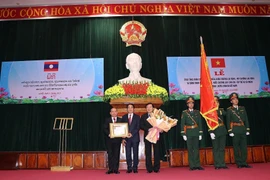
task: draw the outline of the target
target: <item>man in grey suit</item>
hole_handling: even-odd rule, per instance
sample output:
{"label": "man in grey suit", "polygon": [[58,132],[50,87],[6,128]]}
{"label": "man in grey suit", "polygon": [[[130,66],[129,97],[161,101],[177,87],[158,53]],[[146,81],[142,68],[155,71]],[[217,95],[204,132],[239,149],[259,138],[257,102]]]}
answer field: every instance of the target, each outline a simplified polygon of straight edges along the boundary
{"label": "man in grey suit", "polygon": [[[122,117],[122,121],[128,123],[128,127],[129,131],[128,137],[122,140],[124,141],[121,141],[125,144],[126,154],[127,169],[127,173],[131,173],[133,169],[134,174],[135,173],[138,173],[138,161],[139,163],[138,156],[139,152],[138,151],[139,147],[139,143],[140,139],[139,140],[140,121],[140,116],[136,114],[134,114],[134,108],[135,110],[134,104],[128,104],[127,107],[127,111],[128,113],[123,116]],[[131,148],[133,151],[133,165],[132,163]]]}

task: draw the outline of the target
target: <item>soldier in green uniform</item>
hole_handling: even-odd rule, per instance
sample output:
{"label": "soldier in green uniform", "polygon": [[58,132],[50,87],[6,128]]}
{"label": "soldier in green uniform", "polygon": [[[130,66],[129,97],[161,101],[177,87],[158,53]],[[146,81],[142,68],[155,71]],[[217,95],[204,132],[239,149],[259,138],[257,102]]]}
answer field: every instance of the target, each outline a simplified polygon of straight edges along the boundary
{"label": "soldier in green uniform", "polygon": [[194,99],[193,97],[189,97],[186,101],[188,108],[188,109],[183,111],[181,117],[181,136],[182,134],[184,140],[187,141],[188,157],[189,164],[190,170],[204,170],[204,168],[202,168],[200,164],[199,145],[199,140],[201,140],[203,131],[202,132],[201,117],[200,112],[197,110],[193,109],[194,105]]}
{"label": "soldier in green uniform", "polygon": [[247,138],[246,136],[250,134],[249,124],[247,114],[244,106],[238,106],[238,95],[237,93],[233,93],[229,96],[230,102],[231,100],[232,106],[228,108],[227,109],[227,113],[226,117],[228,130],[229,134],[233,139],[233,145],[235,161],[237,165],[238,168],[244,168],[242,167],[248,168],[252,168],[246,163],[247,155]]}
{"label": "soldier in green uniform", "polygon": [[225,148],[226,140],[227,130],[224,124],[224,116],[226,116],[226,113],[223,108],[219,108],[219,97],[217,96],[215,96],[215,101],[217,104],[218,108],[217,112],[218,116],[218,127],[214,130],[210,130],[209,128],[209,131],[212,141],[213,148],[214,162],[215,169],[228,169],[228,168],[225,163]]}

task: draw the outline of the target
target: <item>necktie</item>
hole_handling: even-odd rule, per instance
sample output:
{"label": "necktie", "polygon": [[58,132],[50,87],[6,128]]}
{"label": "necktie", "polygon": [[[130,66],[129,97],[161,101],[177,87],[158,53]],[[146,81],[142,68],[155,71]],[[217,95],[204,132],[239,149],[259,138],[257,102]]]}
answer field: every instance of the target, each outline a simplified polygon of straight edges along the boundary
{"label": "necktie", "polygon": [[113,123],[116,123],[116,118],[113,118]]}
{"label": "necktie", "polygon": [[129,122],[129,126],[130,125],[132,121],[131,115],[130,113],[128,118]]}

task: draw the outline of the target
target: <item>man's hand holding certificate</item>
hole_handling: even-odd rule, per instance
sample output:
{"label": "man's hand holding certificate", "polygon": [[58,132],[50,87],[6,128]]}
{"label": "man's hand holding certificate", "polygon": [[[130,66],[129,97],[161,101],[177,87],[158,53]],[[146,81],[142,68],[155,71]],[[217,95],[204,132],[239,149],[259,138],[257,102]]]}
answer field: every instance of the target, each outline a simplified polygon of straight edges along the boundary
{"label": "man's hand holding certificate", "polygon": [[128,124],[126,123],[110,123],[110,138],[119,138],[119,137],[123,138],[128,137],[130,136],[128,132]]}

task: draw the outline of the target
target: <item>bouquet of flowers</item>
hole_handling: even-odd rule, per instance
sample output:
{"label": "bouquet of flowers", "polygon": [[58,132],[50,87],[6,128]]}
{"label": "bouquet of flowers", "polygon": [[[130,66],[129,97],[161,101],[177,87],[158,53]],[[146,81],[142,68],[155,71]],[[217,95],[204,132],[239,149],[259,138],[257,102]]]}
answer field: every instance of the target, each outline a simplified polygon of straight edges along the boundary
{"label": "bouquet of flowers", "polygon": [[152,143],[156,143],[159,138],[159,133],[163,131],[168,132],[172,127],[176,126],[178,121],[177,119],[173,119],[169,117],[160,109],[159,110],[155,108],[152,113],[151,113],[149,118],[147,120],[153,127],[150,129],[149,130],[148,134],[146,137],[147,140]]}

